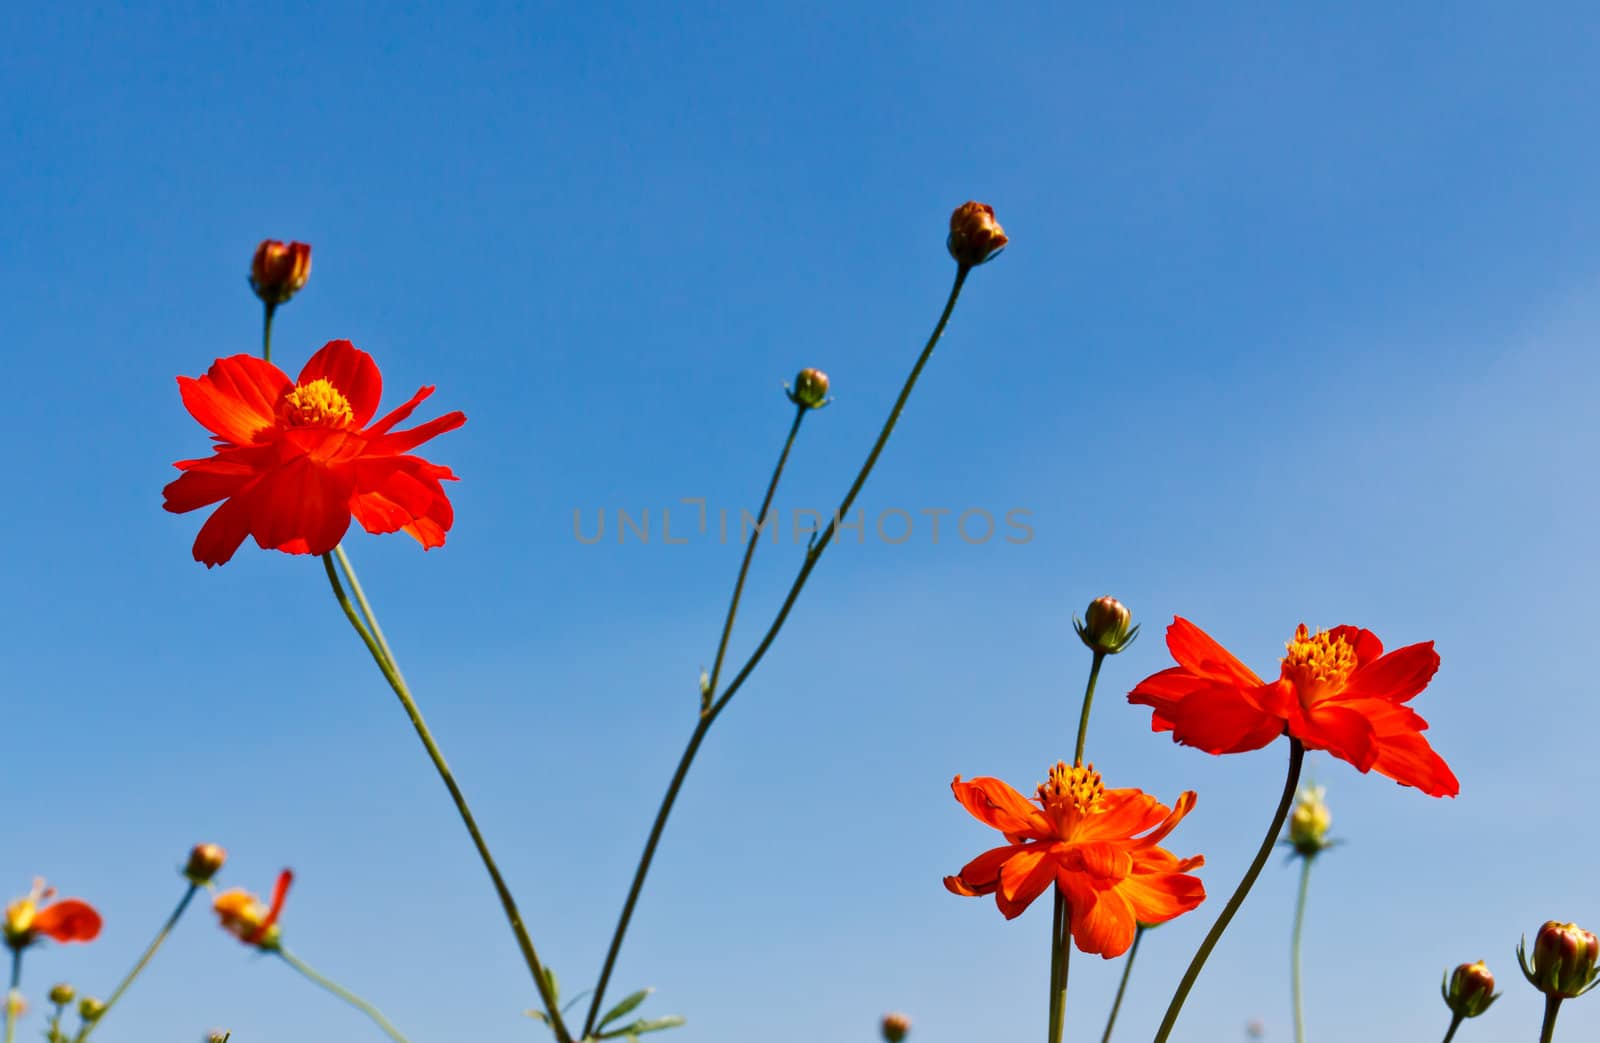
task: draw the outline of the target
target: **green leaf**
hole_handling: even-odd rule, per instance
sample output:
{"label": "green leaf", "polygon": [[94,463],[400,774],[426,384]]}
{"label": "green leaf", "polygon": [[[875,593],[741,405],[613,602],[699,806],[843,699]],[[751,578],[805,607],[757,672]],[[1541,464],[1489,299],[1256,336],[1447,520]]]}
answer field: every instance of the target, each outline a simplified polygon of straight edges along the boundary
{"label": "green leaf", "polygon": [[619,1018],[631,1012],[642,1004],[649,996],[653,992],[653,988],[644,988],[629,995],[613,1007],[600,1019],[598,1026],[602,1028]]}
{"label": "green leaf", "polygon": [[535,1009],[529,1009],[524,1012],[526,1016],[536,1019],[545,1024],[550,1026],[550,1021],[547,1015],[543,1011]]}
{"label": "green leaf", "polygon": [[551,967],[547,965],[543,968],[545,981],[552,1001],[552,1005],[559,1002],[559,984],[555,973]]}
{"label": "green leaf", "polygon": [[587,989],[578,994],[568,1001],[566,1005],[561,1008],[561,1011],[564,1015],[594,991],[591,989]]}
{"label": "green leaf", "polygon": [[685,1018],[676,1015],[652,1019],[640,1019],[620,1028],[597,1035],[598,1039],[612,1039],[623,1037],[633,1040],[637,1035],[681,1026],[685,1024]]}

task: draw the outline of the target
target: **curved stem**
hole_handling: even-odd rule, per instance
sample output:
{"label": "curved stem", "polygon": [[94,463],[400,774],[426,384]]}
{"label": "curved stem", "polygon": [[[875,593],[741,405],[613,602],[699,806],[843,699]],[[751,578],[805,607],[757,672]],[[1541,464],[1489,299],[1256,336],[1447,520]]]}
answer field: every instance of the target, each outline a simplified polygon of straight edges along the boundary
{"label": "curved stem", "polygon": [[1552,1043],[1554,1036],[1554,1030],[1557,1016],[1562,999],[1560,996],[1546,995],[1545,1008],[1541,1030],[1540,1043]]}
{"label": "curved stem", "polygon": [[[587,1020],[591,1031],[629,924],[664,828],[692,763],[710,727],[757,666],[777,636],[806,583],[877,462],[920,375],[945,330],[970,269],[961,264],[937,324],[907,378],[870,453],[824,533],[807,550],[805,560],[775,618],[753,652],[720,697],[704,708],[678,765],[654,821],[609,948]],[[708,689],[707,700],[714,698],[714,689]]]}
{"label": "curved stem", "polygon": [[1076,744],[1074,765],[1082,765],[1090,713],[1097,680],[1106,653],[1096,648],[1093,657],[1093,661],[1083,698]]}
{"label": "curved stem", "polygon": [[133,967],[108,998],[99,1017],[86,1025],[84,1031],[78,1037],[80,1041],[89,1038],[95,1028],[101,1023],[147,965],[181,918],[200,886],[191,883],[172,913]]}
{"label": "curved stem", "polygon": [[1442,1043],[1450,1043],[1454,1037],[1459,1026],[1465,1018],[1460,1013],[1453,1014],[1451,1022]]}
{"label": "curved stem", "polygon": [[375,1006],[319,973],[293,954],[280,946],[275,951],[286,963],[310,981],[364,1013],[387,1035],[397,1043],[409,1043],[400,1032]]}
{"label": "curved stem", "polygon": [[1131,975],[1133,964],[1143,937],[1147,929],[1144,925],[1138,925],[1132,945],[1127,955],[1122,976],[1113,1003],[1102,1039],[1102,1043],[1109,1043]]}
{"label": "curved stem", "polygon": [[1305,1043],[1304,1025],[1302,983],[1301,942],[1304,916],[1311,867],[1315,856],[1302,856],[1302,862],[1292,934],[1291,957],[1291,983],[1296,1043]]}
{"label": "curved stem", "polygon": [[[364,596],[361,601],[372,627],[364,622],[344,589],[334,565],[334,553],[322,557],[334,596],[398,698],[441,779],[444,783],[488,873],[550,1019],[559,1043],[570,1043],[571,1038],[562,1019],[551,983],[524,924],[520,912],[476,822],[465,797],[397,666],[385,652],[385,645]],[[339,558],[355,587],[354,574],[345,555],[340,551]]]}
{"label": "curved stem", "polygon": [[1153,1043],[1165,1043],[1174,1027],[1186,999],[1210,954],[1242,904],[1272,852],[1293,802],[1303,763],[1305,750],[1300,740],[1291,738],[1289,765],[1284,789],[1274,816],[1256,856],[1233,894],[1191,961],[1173,997]]}
{"label": "curved stem", "polygon": [[263,360],[271,362],[271,334],[273,321],[277,305],[268,301],[264,306],[263,337]]}

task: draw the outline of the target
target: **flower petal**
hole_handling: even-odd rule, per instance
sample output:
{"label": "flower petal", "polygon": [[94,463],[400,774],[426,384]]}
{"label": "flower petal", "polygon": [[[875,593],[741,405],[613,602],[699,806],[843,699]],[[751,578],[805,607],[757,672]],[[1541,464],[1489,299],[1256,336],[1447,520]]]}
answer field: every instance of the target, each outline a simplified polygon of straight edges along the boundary
{"label": "flower petal", "polygon": [[1056,865],[1044,845],[1030,845],[1017,852],[1000,867],[998,888],[995,892],[997,906],[1008,921],[1016,918],[1049,887],[1056,876]]}
{"label": "flower petal", "polygon": [[309,359],[299,374],[296,384],[303,385],[325,377],[349,402],[353,413],[352,422],[356,428],[364,427],[375,414],[381,398],[382,384],[380,371],[369,354],[356,348],[347,340],[335,340],[329,342]]}
{"label": "flower petal", "polygon": [[[1197,907],[1206,897],[1204,885],[1197,877],[1181,872],[1135,872],[1120,884],[1118,889],[1128,902],[1138,922],[1153,925],[1166,922]],[[1190,869],[1197,863],[1189,859],[1178,864]]]}
{"label": "flower petal", "polygon": [[1428,685],[1437,671],[1441,661],[1431,640],[1403,647],[1359,667],[1336,698],[1373,698],[1402,703],[1412,699]]}
{"label": "flower petal", "polygon": [[1153,847],[1166,837],[1186,815],[1192,811],[1197,801],[1196,791],[1184,791],[1165,819],[1152,832],[1138,839],[1135,844],[1140,847]]}
{"label": "flower petal", "polygon": [[369,533],[387,533],[403,530],[413,535],[427,549],[442,545],[453,522],[453,509],[439,479],[454,480],[455,476],[446,467],[435,465],[415,456],[400,456],[361,461],[357,466],[355,489],[350,502],[351,514]]}
{"label": "flower petal", "polygon": [[1301,740],[1307,748],[1324,750],[1348,762],[1364,773],[1372,768],[1378,755],[1375,729],[1367,716],[1348,703],[1324,702],[1313,707],[1289,722],[1290,733]]}
{"label": "flower petal", "polygon": [[1228,682],[1245,687],[1257,687],[1264,682],[1222,646],[1197,626],[1182,617],[1175,617],[1167,632],[1167,645],[1175,660],[1196,675],[1221,682]]}
{"label": "flower petal", "polygon": [[1131,907],[1118,888],[1096,889],[1076,877],[1067,877],[1063,884],[1067,892],[1071,915],[1070,921],[1073,940],[1080,951],[1111,959],[1121,955],[1131,946],[1136,927],[1135,918]]}
{"label": "flower petal", "polygon": [[250,445],[259,431],[276,426],[276,410],[279,402],[292,385],[287,376],[275,366],[255,356],[240,354],[216,360],[204,376],[196,379],[181,376],[177,378],[183,403],[196,420],[224,441],[238,445]]}
{"label": "flower petal", "polygon": [[192,553],[195,560],[204,564],[209,568],[228,562],[250,532],[250,518],[247,499],[243,496],[227,499],[203,524],[193,544]]}
{"label": "flower petal", "polygon": [[407,401],[387,414],[364,433],[370,436],[376,436],[386,433],[397,424],[408,418],[421,402],[433,394],[436,386],[428,385],[421,388]]}
{"label": "flower petal", "polygon": [[354,479],[352,469],[322,467],[306,455],[289,460],[262,477],[249,493],[248,506],[251,533],[261,547],[295,553],[323,554],[334,550],[347,531],[351,518],[349,503]]}
{"label": "flower petal", "polygon": [[1198,748],[1212,754],[1229,754],[1258,749],[1271,743],[1283,731],[1284,719],[1263,711],[1248,692],[1232,685],[1219,682],[1193,692],[1172,706],[1165,714],[1176,742]]}
{"label": "flower petal", "polygon": [[1021,845],[1006,845],[985,851],[963,867],[958,875],[944,878],[945,886],[954,893],[966,896],[982,895],[992,893],[998,886],[999,876],[1002,865],[1010,858],[1022,850]]}
{"label": "flower petal", "polygon": [[460,427],[467,421],[463,412],[454,411],[436,419],[406,430],[381,435],[373,440],[370,452],[375,453],[406,453],[434,437]]}
{"label": "flower petal", "polygon": [[40,909],[33,920],[33,928],[60,943],[90,941],[97,937],[102,927],[102,919],[99,913],[87,903],[77,899],[64,899]]}
{"label": "flower petal", "polygon": [[952,783],[952,790],[956,798],[974,817],[1011,837],[1026,837],[1034,839],[1046,839],[1052,837],[1049,822],[1040,810],[1004,781],[991,777],[979,777],[965,783],[957,775]]}

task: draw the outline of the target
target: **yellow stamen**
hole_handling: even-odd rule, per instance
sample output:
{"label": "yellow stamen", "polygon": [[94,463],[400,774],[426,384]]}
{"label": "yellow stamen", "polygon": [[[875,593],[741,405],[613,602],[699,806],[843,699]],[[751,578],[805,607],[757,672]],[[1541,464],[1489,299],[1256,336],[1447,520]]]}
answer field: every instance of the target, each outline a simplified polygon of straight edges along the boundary
{"label": "yellow stamen", "polygon": [[347,398],[326,378],[319,378],[290,390],[282,401],[279,412],[285,423],[295,426],[328,427],[345,427],[353,421],[353,411]]}
{"label": "yellow stamen", "polygon": [[1297,629],[1295,638],[1286,644],[1287,652],[1282,662],[1282,675],[1294,682],[1302,703],[1308,706],[1322,696],[1342,689],[1358,665],[1355,648],[1342,636],[1335,637],[1328,631],[1319,631],[1313,636],[1303,623]]}
{"label": "yellow stamen", "polygon": [[1058,810],[1070,806],[1082,814],[1096,811],[1105,790],[1100,774],[1090,765],[1068,765],[1064,762],[1059,762],[1051,769],[1048,781],[1038,787],[1038,798],[1047,810]]}

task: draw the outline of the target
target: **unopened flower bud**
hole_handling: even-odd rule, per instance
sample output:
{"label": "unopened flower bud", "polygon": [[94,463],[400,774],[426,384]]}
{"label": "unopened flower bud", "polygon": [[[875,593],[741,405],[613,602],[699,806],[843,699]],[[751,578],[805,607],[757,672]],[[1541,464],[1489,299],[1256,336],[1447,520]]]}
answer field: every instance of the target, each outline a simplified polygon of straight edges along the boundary
{"label": "unopened flower bud", "polygon": [[306,243],[264,240],[258,247],[252,259],[250,283],[256,295],[269,305],[278,305],[287,301],[305,285],[309,276],[311,261],[311,247]]}
{"label": "unopened flower bud", "polygon": [[18,991],[14,989],[7,994],[7,1008],[8,1020],[19,1018],[27,1012],[28,1004],[23,995]]}
{"label": "unopened flower bud", "polygon": [[787,393],[790,400],[799,406],[811,409],[818,409],[828,404],[829,379],[826,373],[813,367],[800,370]]}
{"label": "unopened flower bud", "polygon": [[223,866],[226,861],[226,851],[220,846],[210,843],[196,844],[191,851],[183,873],[188,880],[197,886],[202,886],[208,883]]}
{"label": "unopened flower bud", "polygon": [[227,1043],[231,1037],[231,1032],[224,1030],[215,1030],[208,1034],[206,1038],[206,1043]]}
{"label": "unopened flower bud", "polygon": [[104,1013],[106,1008],[104,1003],[96,998],[86,996],[79,1000],[78,1012],[81,1019],[86,1022],[96,1022]]}
{"label": "unopened flower bud", "polygon": [[947,247],[952,257],[964,267],[975,267],[993,258],[1007,245],[1008,239],[999,223],[995,221],[993,207],[975,202],[967,202],[952,212]]}
{"label": "unopened flower bud", "polygon": [[1446,982],[1442,986],[1442,993],[1446,1004],[1453,1013],[1464,1018],[1473,1018],[1484,1012],[1499,997],[1495,992],[1495,980],[1483,960],[1473,963],[1460,965],[1451,972]]}
{"label": "unopened flower bud", "polygon": [[69,983],[60,983],[52,987],[48,995],[51,1003],[61,1007],[73,1002],[76,996],[75,989]]}
{"label": "unopened flower bud", "polygon": [[1304,786],[1299,790],[1289,823],[1289,842],[1302,857],[1311,858],[1332,845],[1326,838],[1331,824],[1331,814],[1325,802],[1325,788],[1320,786]]}
{"label": "unopened flower bud", "polygon": [[1571,923],[1563,924],[1556,921],[1547,921],[1536,935],[1531,962],[1527,959],[1525,941],[1518,948],[1518,956],[1526,979],[1547,996],[1569,999],[1579,996],[1594,986],[1597,980],[1596,962],[1600,957],[1600,942],[1594,934]]}
{"label": "unopened flower bud", "polygon": [[1116,654],[1128,646],[1135,638],[1139,629],[1139,625],[1131,625],[1131,612],[1114,597],[1104,596],[1090,603],[1082,620],[1074,616],[1074,626],[1082,642],[1092,650],[1102,654]]}
{"label": "unopened flower bud", "polygon": [[881,1023],[882,1038],[889,1043],[902,1043],[909,1033],[911,1024],[909,1017],[900,1013],[891,1013],[884,1016]]}

